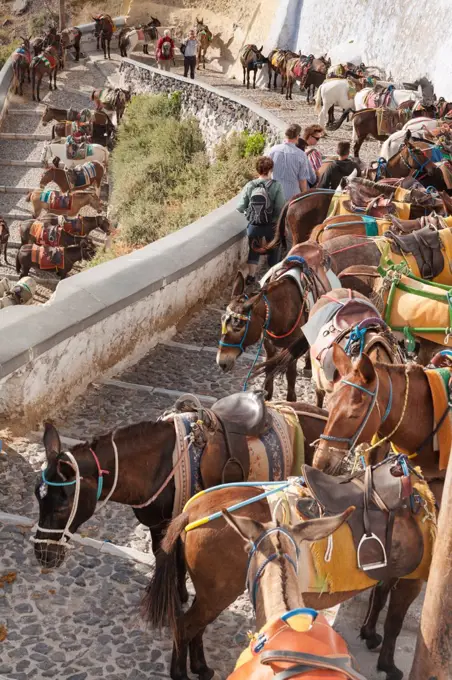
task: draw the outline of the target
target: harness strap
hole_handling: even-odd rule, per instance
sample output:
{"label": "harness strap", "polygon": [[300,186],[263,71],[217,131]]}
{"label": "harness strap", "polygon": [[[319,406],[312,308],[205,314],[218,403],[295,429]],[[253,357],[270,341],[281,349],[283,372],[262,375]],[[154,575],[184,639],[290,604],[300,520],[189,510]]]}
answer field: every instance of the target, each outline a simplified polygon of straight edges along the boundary
{"label": "harness strap", "polygon": [[281,650],[270,650],[263,652],[260,656],[260,660],[263,665],[270,665],[273,661],[292,662],[298,665],[274,675],[276,680],[288,680],[302,673],[307,673],[313,669],[324,670],[329,670],[344,674],[348,680],[366,680],[366,678],[350,666],[350,656],[334,656],[330,657],[322,656],[300,652]]}

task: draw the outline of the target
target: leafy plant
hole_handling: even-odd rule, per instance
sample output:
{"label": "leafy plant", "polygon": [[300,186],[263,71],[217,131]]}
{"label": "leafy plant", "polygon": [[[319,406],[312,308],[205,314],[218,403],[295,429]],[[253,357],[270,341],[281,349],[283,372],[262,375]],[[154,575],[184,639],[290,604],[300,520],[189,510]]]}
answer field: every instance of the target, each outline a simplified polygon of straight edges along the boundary
{"label": "leafy plant", "polygon": [[7,45],[0,46],[0,69],[2,68],[10,56],[13,51],[20,45],[22,41],[18,38],[13,41]]}

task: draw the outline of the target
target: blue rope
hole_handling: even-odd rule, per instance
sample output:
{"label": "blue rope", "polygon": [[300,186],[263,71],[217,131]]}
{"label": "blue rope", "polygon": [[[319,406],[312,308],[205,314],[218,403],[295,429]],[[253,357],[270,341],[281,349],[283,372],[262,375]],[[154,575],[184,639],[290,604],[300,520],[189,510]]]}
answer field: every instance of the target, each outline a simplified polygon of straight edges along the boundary
{"label": "blue rope", "polygon": [[[268,328],[270,321],[271,314],[270,313],[270,307],[266,296],[263,294],[263,298],[266,304],[267,315],[267,319],[264,326],[260,342],[257,351],[256,355],[247,375],[243,386],[242,391],[246,391],[249,379],[256,364],[260,355],[261,350],[265,339],[266,332]],[[248,324],[251,317],[251,310],[250,315],[248,322]]]}
{"label": "blue rope", "polygon": [[386,176],[386,170],[387,162],[385,158],[381,157],[380,157],[377,162],[376,175],[376,180],[380,179],[382,175],[383,170]]}
{"label": "blue rope", "polygon": [[345,348],[345,352],[350,355],[351,353],[353,343],[358,342],[360,343],[359,352],[360,357],[364,350],[365,341],[365,337],[368,329],[365,327],[360,329],[357,324],[352,330],[347,341]]}
{"label": "blue rope", "polygon": [[385,422],[389,415],[392,407],[393,394],[393,390],[392,381],[390,377],[389,375],[389,377],[390,390],[389,397],[387,407],[384,414],[381,424]]}

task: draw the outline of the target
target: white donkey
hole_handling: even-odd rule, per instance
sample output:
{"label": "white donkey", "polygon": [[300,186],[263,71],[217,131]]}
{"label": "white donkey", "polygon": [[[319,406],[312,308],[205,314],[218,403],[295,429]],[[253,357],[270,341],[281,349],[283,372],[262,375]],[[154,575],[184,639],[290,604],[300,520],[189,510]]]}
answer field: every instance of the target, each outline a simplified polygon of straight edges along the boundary
{"label": "white donkey", "polygon": [[406,123],[401,130],[397,131],[388,137],[388,138],[382,145],[380,151],[380,156],[388,160],[399,151],[404,142],[405,135],[407,130],[410,130],[413,137],[423,138],[423,132],[426,130],[431,130],[438,127],[438,121],[435,119],[424,117],[419,117],[411,120]]}
{"label": "white donkey", "polygon": [[[420,101],[422,96],[415,91],[412,90],[394,89],[389,100],[385,105],[388,109],[397,109],[399,105],[407,101]],[[368,108],[375,108],[373,107],[369,107],[369,104],[365,101],[367,96],[372,90],[372,88],[364,88],[355,94],[355,110],[358,111]]]}
{"label": "white donkey", "polygon": [[84,156],[81,152],[78,158],[73,159],[67,157],[67,146],[65,143],[49,142],[45,144],[40,160],[43,166],[48,168],[48,164],[57,156],[68,168],[72,168],[85,162],[92,161],[99,161],[106,168],[108,164],[109,153],[106,148],[98,144],[88,144],[84,145]]}
{"label": "white donkey", "polygon": [[319,124],[324,127],[328,119],[329,124],[334,124],[334,106],[337,106],[344,110],[354,110],[355,106],[354,99],[349,97],[350,90],[348,81],[344,79],[326,79],[317,91],[315,105],[315,111],[319,116]]}

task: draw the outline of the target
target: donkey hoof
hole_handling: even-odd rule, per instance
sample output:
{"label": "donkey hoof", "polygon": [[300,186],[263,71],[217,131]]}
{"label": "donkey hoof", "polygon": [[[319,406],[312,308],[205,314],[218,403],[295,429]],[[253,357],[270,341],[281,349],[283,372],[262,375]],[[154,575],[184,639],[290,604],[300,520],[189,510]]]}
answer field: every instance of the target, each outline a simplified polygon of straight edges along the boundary
{"label": "donkey hoof", "polygon": [[382,642],[382,636],[376,633],[375,633],[370,637],[365,639],[366,645],[369,650],[373,650],[379,647]]}
{"label": "donkey hoof", "polygon": [[377,670],[386,672],[386,680],[402,680],[404,673],[393,664],[390,665],[377,663]]}

